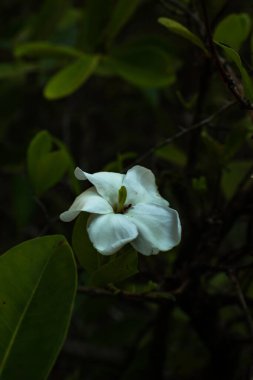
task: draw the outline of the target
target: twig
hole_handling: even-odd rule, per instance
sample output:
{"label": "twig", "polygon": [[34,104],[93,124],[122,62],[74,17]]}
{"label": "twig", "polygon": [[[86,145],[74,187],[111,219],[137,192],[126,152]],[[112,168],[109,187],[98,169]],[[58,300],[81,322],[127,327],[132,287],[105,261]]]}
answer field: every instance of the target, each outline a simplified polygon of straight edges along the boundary
{"label": "twig", "polygon": [[217,117],[222,113],[227,110],[232,106],[236,104],[236,102],[234,101],[230,101],[221,107],[218,111],[206,118],[194,124],[189,128],[183,128],[177,133],[152,147],[145,153],[135,160],[133,164],[130,166],[140,163],[151,155],[157,150],[177,140],[183,136],[210,123]]}
{"label": "twig", "polygon": [[238,279],[233,271],[229,270],[231,271],[228,271],[228,275],[235,288],[237,295],[239,301],[245,316],[252,341],[253,339],[253,320],[251,314],[244,296],[239,282]]}
{"label": "twig", "polygon": [[206,2],[205,0],[201,0],[201,4],[203,12],[204,20],[206,28],[208,44],[209,44],[210,51],[211,55],[224,82],[234,97],[240,104],[243,108],[249,110],[253,110],[253,104],[252,104],[246,99],[244,97],[241,90],[238,87],[228,71],[223,64],[217,52],[216,47],[213,40],[208,16],[206,6]]}
{"label": "twig", "polygon": [[39,236],[43,236],[46,232],[47,234],[47,232],[52,225],[58,221],[59,221],[59,215],[57,215],[49,219],[47,223],[37,234]]}
{"label": "twig", "polygon": [[50,217],[50,216],[44,204],[38,197],[35,196],[33,197],[35,202],[39,207],[44,215],[46,220],[46,224],[37,234],[37,236],[43,236],[54,223],[59,220],[59,215],[53,216],[55,217]]}
{"label": "twig", "polygon": [[175,299],[173,295],[169,293],[144,293],[136,294],[121,290],[113,291],[107,289],[99,288],[94,288],[83,286],[78,286],[78,292],[88,295],[102,297],[113,297],[119,299],[131,301],[144,302],[152,303],[160,305],[169,305],[174,303]]}

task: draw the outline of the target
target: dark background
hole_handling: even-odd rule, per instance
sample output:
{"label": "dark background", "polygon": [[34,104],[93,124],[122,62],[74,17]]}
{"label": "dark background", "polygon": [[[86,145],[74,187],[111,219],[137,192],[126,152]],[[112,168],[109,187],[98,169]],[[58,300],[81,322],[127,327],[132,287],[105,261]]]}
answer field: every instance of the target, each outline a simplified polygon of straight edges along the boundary
{"label": "dark background", "polygon": [[[148,167],[155,173],[160,192],[179,212],[183,228],[182,242],[178,248],[151,258],[140,257],[140,273],[128,283],[120,284],[124,290],[133,284],[140,297],[116,296],[90,292],[78,294],[68,338],[49,378],[69,380],[90,379],[139,379],[144,378],[181,380],[196,379],[250,380],[253,376],[252,357],[253,342],[252,225],[253,198],[252,193],[252,107],[245,94],[238,69],[220,48],[215,48],[224,68],[221,73],[210,38],[217,26],[227,15],[246,13],[252,19],[253,4],[247,1],[142,0],[111,36],[108,30],[117,0],[59,1],[2,1],[0,5],[0,149],[1,171],[1,252],[22,241],[46,234],[64,233],[70,241],[73,225],[60,223],[58,215],[67,209],[84,184],[78,189],[68,168],[44,191],[36,190],[36,178],[29,173],[27,161],[28,148],[37,133],[46,129],[54,139],[53,151],[59,149],[59,140],[72,157],[73,165],[89,172],[105,170],[124,171],[136,163]],[[49,99],[43,90],[54,75],[72,62],[73,58],[50,52],[17,54],[16,48],[24,43],[40,41],[77,48],[87,54],[114,57],[115,61],[97,69],[87,80],[66,96]],[[168,17],[180,22],[201,38],[210,52],[209,56],[189,41],[173,33],[158,23],[158,17]],[[252,25],[239,50],[242,62],[251,77],[252,73]],[[173,295],[173,300],[161,297],[154,301],[147,300],[144,293],[155,289]],[[85,284],[85,271],[79,267],[79,284]]]}

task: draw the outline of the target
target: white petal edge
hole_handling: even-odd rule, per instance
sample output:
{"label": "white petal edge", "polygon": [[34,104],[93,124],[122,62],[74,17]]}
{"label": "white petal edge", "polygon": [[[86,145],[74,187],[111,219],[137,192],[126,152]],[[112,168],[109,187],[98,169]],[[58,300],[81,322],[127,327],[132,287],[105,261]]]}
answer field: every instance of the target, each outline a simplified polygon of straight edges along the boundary
{"label": "white petal edge", "polygon": [[132,241],[136,238],[138,234],[137,227],[128,218],[121,214],[109,214],[105,215],[91,215],[88,221],[87,229],[90,239],[94,246],[97,251],[104,255],[112,255],[128,243]]}
{"label": "white petal edge", "polygon": [[139,233],[137,238],[131,243],[136,250],[146,256],[156,254],[160,251],[167,251],[178,245],[181,239],[181,225],[177,211],[168,207],[164,207],[153,204],[149,204],[143,203],[144,204],[139,204],[130,209],[126,215],[137,227]]}
{"label": "white petal edge", "polygon": [[137,165],[128,170],[122,184],[127,188],[128,194],[127,202],[135,205],[136,204],[142,202],[152,203],[157,204],[163,206],[168,206],[169,202],[162,197],[159,193],[157,187],[154,174],[153,175],[152,171],[142,166]]}
{"label": "white petal edge", "polygon": [[118,192],[121,187],[124,176],[123,174],[112,172],[99,172],[92,174],[83,171],[77,166],[74,173],[77,179],[82,180],[89,180],[95,187],[98,193],[104,198],[113,206],[117,203],[118,199]]}
{"label": "white petal edge", "polygon": [[91,187],[82,193],[75,199],[73,203],[68,210],[64,212],[60,215],[60,219],[65,222],[71,221],[78,216],[81,211],[84,211],[99,214],[105,214],[112,213],[113,210],[109,203],[97,193],[95,187]]}

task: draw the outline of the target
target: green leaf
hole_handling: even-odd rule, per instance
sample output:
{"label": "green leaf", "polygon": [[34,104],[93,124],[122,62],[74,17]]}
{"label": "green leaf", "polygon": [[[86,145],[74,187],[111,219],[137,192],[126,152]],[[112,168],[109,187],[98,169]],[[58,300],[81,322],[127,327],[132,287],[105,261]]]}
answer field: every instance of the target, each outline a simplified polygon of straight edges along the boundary
{"label": "green leaf", "polygon": [[99,57],[91,55],[85,55],[73,63],[67,66],[52,77],[49,81],[44,89],[44,96],[48,99],[56,99],[61,98],[67,96],[71,94],[81,87],[85,82],[92,74],[95,70],[99,61]]}
{"label": "green leaf", "polygon": [[67,166],[67,170],[70,183],[70,185],[74,193],[78,195],[80,192],[80,184],[76,177],[75,178],[74,171],[76,166],[74,162],[73,158],[70,153],[65,144],[58,139],[57,138],[53,138],[55,144],[59,149],[60,150],[64,152],[64,157],[65,155],[64,161],[69,164]]}
{"label": "green leaf", "polygon": [[47,153],[49,153],[52,148],[53,142],[52,136],[51,135],[48,131],[44,130],[43,130],[39,132],[38,132],[36,136],[33,138],[31,146],[35,151],[32,153],[36,153],[37,157],[39,157],[43,156]]}
{"label": "green leaf", "polygon": [[198,170],[201,173],[205,173],[206,181],[207,179],[208,188],[211,192],[210,188],[211,184],[214,184],[218,174],[221,170],[224,164],[223,161],[223,145],[215,138],[204,129],[201,133],[201,142],[199,152],[199,156],[197,164]]}
{"label": "green leaf", "polygon": [[133,152],[130,151],[130,152],[121,153],[117,154],[117,156],[116,160],[110,162],[104,166],[103,170],[105,171],[109,171],[120,172],[124,170],[124,166],[125,168],[127,165],[128,160],[134,161],[133,160],[135,157],[136,159],[137,154]]}
{"label": "green leaf", "polygon": [[238,187],[245,176],[249,171],[252,167],[252,161],[244,161],[240,160],[242,161],[234,161],[228,164],[224,170],[223,173],[221,181],[221,186],[224,194],[228,200],[232,198],[236,192]]}
{"label": "green leaf", "polygon": [[92,273],[98,269],[99,265],[99,253],[95,249],[92,244],[89,238],[86,227],[89,214],[82,212],[78,217],[76,221],[73,229],[72,240],[72,244],[73,250],[78,259],[81,266],[85,269],[88,274]]}
{"label": "green leaf", "polygon": [[86,52],[91,53],[97,50],[98,47],[104,44],[105,32],[108,21],[112,13],[115,2],[114,0],[86,0],[83,4],[82,14],[82,18],[79,24],[77,40],[78,46]]}
{"label": "green leaf", "polygon": [[65,339],[72,311],[76,288],[76,270],[71,249],[63,236],[55,235],[47,236],[30,240],[16,246],[0,257],[0,378],[4,380],[18,380],[22,379],[31,380],[45,380],[53,365]]}
{"label": "green leaf", "polygon": [[252,81],[246,70],[242,64],[242,62],[239,54],[233,49],[228,46],[227,46],[222,43],[215,41],[214,41],[217,45],[221,47],[227,55],[228,59],[235,63],[235,64],[240,72],[244,89],[245,95],[246,98],[253,102],[253,86]]}
{"label": "green leaf", "polygon": [[207,182],[205,177],[203,176],[199,176],[201,177],[192,178],[192,186],[195,191],[200,192],[198,193],[205,192],[207,189]]}
{"label": "green leaf", "polygon": [[186,110],[191,110],[196,104],[197,99],[198,97],[197,93],[195,93],[187,100],[183,97],[182,93],[178,90],[177,92],[176,90],[176,94],[180,102]]}
{"label": "green leaf", "polygon": [[141,41],[134,41],[136,42],[127,43],[113,50],[109,59],[110,61],[110,65],[114,72],[122,77],[126,80],[135,85],[143,87],[161,87],[171,85],[175,80],[176,72],[180,65],[179,60],[165,51],[165,50],[158,46],[146,44]]}
{"label": "green leaf", "polygon": [[50,152],[53,143],[51,135],[46,131],[41,131],[33,138],[28,148],[28,154],[27,158],[28,164],[28,171],[30,176],[32,177],[34,172],[37,170],[37,161],[48,153]]}
{"label": "green leaf", "polygon": [[69,58],[78,58],[82,56],[83,52],[76,49],[72,47],[64,45],[59,45],[55,44],[45,41],[39,41],[37,42],[33,42],[20,44],[14,48],[14,53],[17,58],[24,57],[32,57],[55,58],[60,58],[64,57]]}
{"label": "green leaf", "polygon": [[107,263],[103,265],[93,273],[90,279],[90,284],[96,286],[103,286],[112,283],[117,283],[127,279],[137,273],[138,273],[138,258],[137,253],[132,247],[128,247],[122,250],[114,257]]}
{"label": "green leaf", "polygon": [[183,25],[172,19],[162,17],[162,18],[157,19],[159,23],[167,28],[172,32],[188,40],[192,43],[200,48],[204,51],[206,55],[210,55],[206,48],[202,40]]}
{"label": "green leaf", "polygon": [[97,76],[98,75],[106,77],[114,76],[115,75],[115,71],[111,61],[110,57],[105,56],[101,56],[101,59],[100,59],[97,67],[95,72]]}
{"label": "green leaf", "polygon": [[186,165],[187,159],[185,152],[176,146],[176,145],[171,144],[160,148],[156,150],[155,154],[157,157],[182,167]]}
{"label": "green leaf", "polygon": [[209,160],[211,156],[212,158],[216,157],[216,160],[220,162],[223,152],[223,146],[219,141],[214,138],[205,130],[204,129],[201,133],[201,137],[203,142],[205,146],[206,154],[207,152],[209,156],[210,154]]}
{"label": "green leaf", "polygon": [[228,277],[226,273],[222,272],[218,272],[211,277],[204,279],[205,283],[206,290],[208,293],[209,294],[221,294],[227,291],[231,285],[231,282]]}
{"label": "green leaf", "polygon": [[251,35],[250,42],[250,46],[251,60],[251,65],[253,61],[253,32]]}
{"label": "green leaf", "polygon": [[140,4],[142,0],[118,0],[114,8],[109,22],[107,26],[106,34],[108,39],[110,40],[114,38],[120,31],[125,25],[134,13]]}
{"label": "green leaf", "polygon": [[224,150],[224,157],[225,161],[229,161],[238,151],[243,145],[245,142],[249,140],[249,134],[251,137],[252,133],[252,122],[249,116],[247,116],[239,122],[236,122],[227,136],[225,143]]}
{"label": "green leaf", "polygon": [[243,42],[245,41],[249,34],[251,26],[251,21],[250,16],[246,13],[231,14],[224,18],[217,26],[214,33],[214,40],[221,42],[229,46],[235,50],[239,50]]}
{"label": "green leaf", "polygon": [[28,168],[28,173],[34,189],[35,193],[39,196],[43,194],[47,190],[54,186],[58,182],[60,181],[66,171],[67,171],[71,164],[69,154],[64,148],[63,143],[60,149],[51,152],[53,146],[54,138],[46,131],[40,131],[34,138],[31,142],[28,148],[27,160]]}
{"label": "green leaf", "polygon": [[59,150],[55,151],[49,153],[40,159],[38,163],[38,172],[34,173],[34,181],[36,193],[40,195],[52,187],[61,180],[66,171],[69,164],[68,158],[64,150]]}
{"label": "green leaf", "polygon": [[24,76],[28,73],[35,71],[37,68],[37,66],[33,64],[23,63],[0,63],[0,79],[10,79]]}

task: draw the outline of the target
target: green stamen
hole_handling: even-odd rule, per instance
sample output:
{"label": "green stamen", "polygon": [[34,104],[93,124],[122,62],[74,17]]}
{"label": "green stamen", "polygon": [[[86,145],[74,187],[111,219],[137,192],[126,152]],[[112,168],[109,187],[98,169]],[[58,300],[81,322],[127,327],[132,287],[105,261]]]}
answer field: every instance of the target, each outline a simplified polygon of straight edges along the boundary
{"label": "green stamen", "polygon": [[119,189],[118,194],[118,203],[116,208],[116,212],[119,213],[123,212],[125,203],[126,201],[127,195],[127,191],[125,186],[123,186]]}
{"label": "green stamen", "polygon": [[120,208],[123,208],[124,205],[127,197],[127,191],[125,186],[123,186],[119,189],[118,194],[118,204]]}

